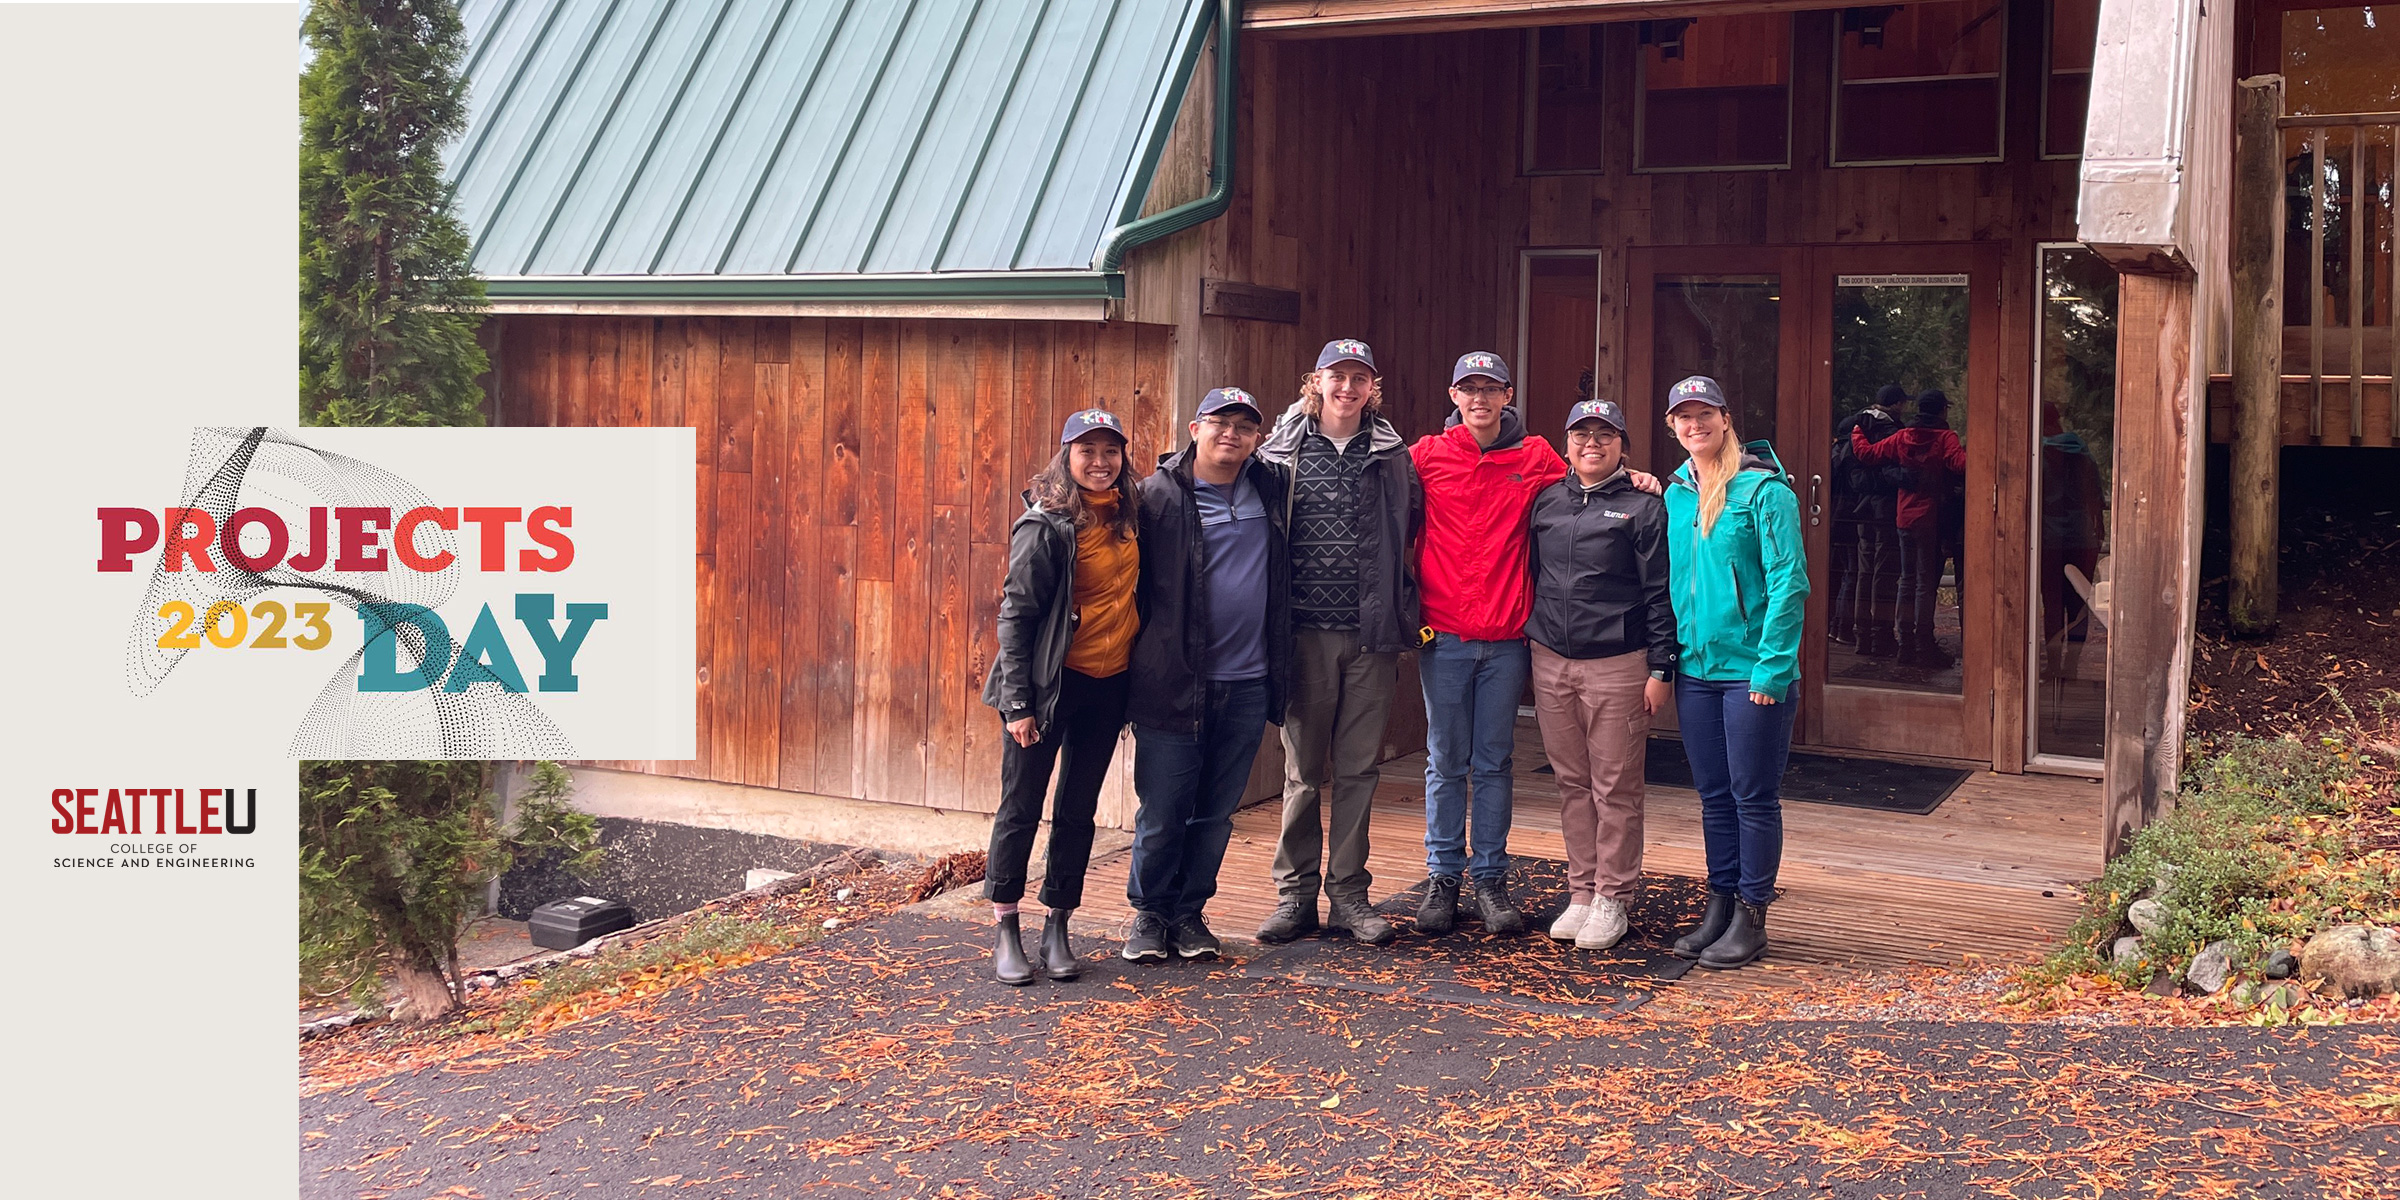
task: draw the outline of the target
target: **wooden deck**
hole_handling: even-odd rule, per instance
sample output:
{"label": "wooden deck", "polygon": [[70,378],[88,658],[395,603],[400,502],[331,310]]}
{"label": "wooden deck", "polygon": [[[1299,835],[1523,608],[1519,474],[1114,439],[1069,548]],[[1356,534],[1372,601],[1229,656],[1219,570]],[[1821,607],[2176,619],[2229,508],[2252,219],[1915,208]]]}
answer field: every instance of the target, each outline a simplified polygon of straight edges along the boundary
{"label": "wooden deck", "polygon": [[[2100,785],[2084,778],[1983,773],[1974,776],[1930,815],[1913,816],[1813,803],[1786,803],[1786,848],[1779,881],[1786,892],[1770,916],[1771,962],[1786,973],[1733,972],[1689,983],[1742,990],[1817,973],[1807,968],[1876,969],[1913,964],[1955,964],[1971,952],[1989,961],[2019,959],[2052,943],[2073,920],[2079,903],[2073,886],[2101,869]],[[1240,811],[1209,922],[1220,937],[1248,940],[1275,903],[1271,869],[1281,805],[1270,800]],[[1379,901],[1423,878],[1423,754],[1385,763],[1376,797],[1371,868]],[[1530,719],[1519,721],[1512,854],[1563,858],[1557,789]],[[1705,871],[1695,792],[1652,787],[1647,798],[1645,870],[1700,877]],[[1079,923],[1120,932],[1131,916],[1123,901],[1129,853],[1121,850],[1094,862]]]}

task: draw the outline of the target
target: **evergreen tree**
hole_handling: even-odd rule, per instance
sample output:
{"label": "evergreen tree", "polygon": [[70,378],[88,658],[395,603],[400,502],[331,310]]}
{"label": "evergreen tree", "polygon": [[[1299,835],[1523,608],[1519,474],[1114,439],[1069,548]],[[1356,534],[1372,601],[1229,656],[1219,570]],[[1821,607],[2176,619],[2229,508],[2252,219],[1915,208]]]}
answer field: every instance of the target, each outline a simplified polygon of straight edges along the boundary
{"label": "evergreen tree", "polygon": [[[474,336],[485,304],[481,283],[471,274],[467,233],[447,208],[441,156],[465,125],[464,32],[453,0],[313,0],[303,28],[312,56],[301,77],[300,213],[301,235],[300,408],[305,422],[318,425],[426,426],[482,424],[480,377],[488,362]],[[596,821],[566,808],[567,776],[553,764],[539,764],[516,821],[504,826],[495,811],[490,764],[471,762],[310,762],[301,764],[300,966],[304,986],[374,1004],[387,972],[400,983],[411,1019],[431,1020],[456,1010],[461,1001],[456,938],[481,907],[484,887],[520,853],[563,858],[569,869],[586,868],[598,857]]]}
{"label": "evergreen tree", "polygon": [[301,412],[309,424],[403,426],[482,424],[480,377],[488,363],[474,336],[485,301],[481,282],[471,274],[467,233],[447,207],[441,154],[464,128],[467,89],[459,73],[466,42],[454,0],[313,0],[302,30],[313,55],[300,80]]}

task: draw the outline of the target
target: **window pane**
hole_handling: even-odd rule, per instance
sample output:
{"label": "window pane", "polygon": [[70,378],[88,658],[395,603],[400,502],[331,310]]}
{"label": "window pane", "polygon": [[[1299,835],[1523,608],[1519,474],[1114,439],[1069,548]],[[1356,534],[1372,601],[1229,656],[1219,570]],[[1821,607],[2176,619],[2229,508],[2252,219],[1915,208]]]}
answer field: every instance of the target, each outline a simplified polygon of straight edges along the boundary
{"label": "window pane", "polygon": [[2400,5],[2291,10],[2282,14],[2282,63],[2286,84],[2286,112],[2293,114],[2394,111],[2400,103],[2400,29]]}
{"label": "window pane", "polygon": [[[1664,275],[1656,277],[1653,298],[1653,378],[1660,396],[1677,380],[1697,373],[1716,379],[1725,391],[1738,435],[1744,440],[1775,439],[1780,345],[1780,281],[1777,275]],[[1681,463],[1681,453],[1670,436],[1655,439],[1657,468],[1662,473]]]}
{"label": "window pane", "polygon": [[1840,82],[1836,98],[1835,157],[1837,162],[1997,157],[2000,151],[2001,63],[2004,24],[2001,0],[1965,0],[1959,2],[1843,9],[1839,39]]}
{"label": "window pane", "polygon": [[2046,50],[2048,63],[2044,115],[2043,154],[2053,156],[2080,155],[2087,112],[2090,75],[2095,42],[2099,0],[2051,0],[2049,37]]}
{"label": "window pane", "polygon": [[1636,164],[1650,169],[1786,164],[1788,153],[1790,45],[1791,18],[1784,14],[1643,21],[1641,142]]}
{"label": "window pane", "polygon": [[[1934,453],[1939,430],[1948,429],[1964,442],[1969,402],[1966,386],[1969,316],[1967,279],[1964,275],[1923,277],[1843,276],[1834,290],[1831,437],[1841,447],[1831,479],[1828,680],[1849,685],[1948,694],[1962,690],[1964,559],[1964,476]],[[1847,448],[1855,427],[1874,445],[1898,439],[1909,457],[1890,463],[1855,462]],[[1872,410],[1885,386],[1897,386],[1909,397]],[[1916,399],[1934,388],[1948,396],[1948,407]],[[1928,431],[1902,436],[1904,426]]]}
{"label": "window pane", "polygon": [[2110,488],[2113,434],[2117,279],[2115,271],[2086,248],[2066,247],[2043,250],[2039,372],[2036,541],[2037,675],[2032,749],[2038,754],[2095,759],[2101,757],[2108,629],[2106,611],[2096,605],[2110,578]]}
{"label": "window pane", "polygon": [[1592,397],[1597,337],[1599,262],[1597,255],[1540,255],[1529,259],[1526,361],[1522,365],[1516,400],[1532,429],[1545,436],[1556,435],[1574,402]]}
{"label": "window pane", "polygon": [[1533,88],[1527,121],[1528,169],[1540,171],[1601,169],[1601,108],[1600,71],[1602,25],[1541,28],[1534,36]]}

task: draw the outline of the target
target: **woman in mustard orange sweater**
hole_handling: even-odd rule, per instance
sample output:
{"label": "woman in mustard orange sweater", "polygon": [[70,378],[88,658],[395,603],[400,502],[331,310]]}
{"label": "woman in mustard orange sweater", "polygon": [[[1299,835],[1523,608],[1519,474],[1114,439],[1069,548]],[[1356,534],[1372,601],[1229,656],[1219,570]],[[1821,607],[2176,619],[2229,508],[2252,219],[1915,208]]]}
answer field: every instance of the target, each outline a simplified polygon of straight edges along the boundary
{"label": "woman in mustard orange sweater", "polygon": [[982,695],[1004,722],[1002,793],[988,851],[985,888],[995,913],[994,975],[1004,984],[1029,985],[1038,973],[1022,944],[1019,913],[1033,841],[1056,767],[1047,867],[1039,898],[1049,912],[1041,942],[1039,972],[1056,982],[1076,979],[1082,968],[1067,936],[1071,913],[1079,904],[1093,837],[1097,798],[1126,715],[1131,647],[1140,624],[1133,597],[1139,572],[1136,501],[1125,459],[1126,435],[1118,416],[1096,407],[1071,414],[1062,429],[1059,452],[1030,483],[1024,512],[1012,527],[1008,568],[997,625],[998,651]]}

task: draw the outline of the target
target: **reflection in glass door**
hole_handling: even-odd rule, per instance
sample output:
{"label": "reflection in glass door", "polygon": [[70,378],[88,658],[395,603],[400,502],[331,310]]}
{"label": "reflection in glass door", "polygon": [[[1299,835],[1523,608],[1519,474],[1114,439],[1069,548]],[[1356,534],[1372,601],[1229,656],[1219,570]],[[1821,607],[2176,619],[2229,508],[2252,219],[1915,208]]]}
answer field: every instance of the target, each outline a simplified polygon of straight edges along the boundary
{"label": "reflection in glass door", "polygon": [[[1718,380],[1731,404],[1736,431],[1744,441],[1776,438],[1781,341],[1781,283],[1779,275],[1659,274],[1652,281],[1652,391],[1659,393],[1688,375],[1706,375]],[[1659,438],[1653,469],[1664,475],[1682,460],[1670,439]]]}
{"label": "reflection in glass door", "polygon": [[2107,657],[2111,472],[2113,433],[2117,277],[2115,271],[2088,249],[2070,244],[2042,247],[2034,499],[2037,507],[2034,535],[2034,689],[2028,749],[2038,762],[2067,766],[2101,757]]}
{"label": "reflection in glass door", "polygon": [[1960,695],[1964,680],[1965,597],[1971,594],[1964,552],[1969,298],[1967,274],[1845,275],[1836,277],[1832,301],[1830,441],[1826,682],[1852,686]]}

